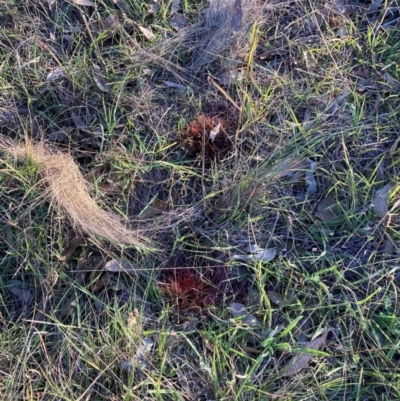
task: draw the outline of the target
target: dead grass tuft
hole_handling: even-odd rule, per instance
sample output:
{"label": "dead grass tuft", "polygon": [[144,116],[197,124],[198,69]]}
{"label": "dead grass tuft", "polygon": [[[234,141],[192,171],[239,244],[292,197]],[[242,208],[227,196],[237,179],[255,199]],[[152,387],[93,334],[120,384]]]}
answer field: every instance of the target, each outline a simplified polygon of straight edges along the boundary
{"label": "dead grass tuft", "polygon": [[69,154],[54,150],[43,142],[34,144],[29,139],[25,145],[21,145],[4,136],[0,135],[0,149],[6,153],[21,160],[31,159],[39,168],[40,173],[48,187],[48,197],[52,203],[65,212],[74,228],[94,237],[100,237],[115,243],[129,245],[139,249],[150,249],[151,241],[136,231],[127,229],[115,214],[101,208],[90,194],[90,188],[73,159]]}

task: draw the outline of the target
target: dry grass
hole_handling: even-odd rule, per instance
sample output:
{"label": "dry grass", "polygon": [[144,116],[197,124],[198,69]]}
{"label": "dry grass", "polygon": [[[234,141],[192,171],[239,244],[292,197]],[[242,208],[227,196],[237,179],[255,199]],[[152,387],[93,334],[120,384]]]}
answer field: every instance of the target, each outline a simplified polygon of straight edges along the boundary
{"label": "dry grass", "polygon": [[[345,0],[352,11],[347,15],[335,1],[243,1],[242,29],[232,32],[233,0],[180,1],[187,25],[177,33],[169,24],[171,3],[159,0],[160,10],[148,15],[149,0],[93,0],[97,7],[78,6],[72,2],[0,2],[0,49],[7,50],[0,62],[0,123],[5,172],[0,177],[0,265],[0,394],[9,399],[34,400],[245,401],[277,399],[299,401],[400,399],[398,375],[400,332],[399,214],[395,207],[399,192],[400,161],[398,143],[400,30],[391,24],[400,14],[388,1],[369,13]],[[373,210],[374,195],[387,184],[392,184],[387,225]],[[73,236],[69,221],[78,229],[89,226],[91,237],[59,258],[65,237]],[[210,135],[216,117],[233,122],[225,127],[229,147],[220,153]],[[108,231],[116,229],[108,210],[118,211],[140,230],[130,237],[123,224],[111,240]],[[273,248],[274,260],[260,261],[245,248]],[[92,63],[98,65],[110,91],[101,91],[93,78]],[[284,378],[285,365],[303,357],[308,361],[294,374]],[[136,247],[149,244],[142,234],[157,243],[157,253],[137,252]],[[114,21],[113,32],[99,37],[97,29],[107,19]],[[56,67],[62,67],[65,74],[48,83],[45,78]],[[327,198],[336,218],[329,221],[323,216]],[[49,213],[45,198],[63,211],[61,216]],[[318,338],[324,339],[319,350],[303,350]],[[137,26],[150,28],[156,37],[148,39]],[[166,80],[186,85],[176,89],[164,84]],[[137,242],[131,247],[118,247],[125,240]],[[85,175],[92,177],[93,187],[84,180]],[[44,179],[35,186],[36,173]],[[12,162],[10,155],[25,162]],[[200,116],[210,116],[209,124]]]}
{"label": "dry grass", "polygon": [[48,188],[46,198],[56,207],[64,211],[75,229],[91,236],[94,240],[98,237],[112,242],[117,245],[129,245],[139,249],[150,249],[151,241],[136,231],[127,229],[116,214],[101,208],[90,194],[89,184],[83,176],[71,155],[57,151],[43,142],[34,143],[28,139],[24,145],[18,144],[5,137],[0,135],[0,149],[6,154],[11,155],[20,160],[30,159],[38,167],[43,180]]}

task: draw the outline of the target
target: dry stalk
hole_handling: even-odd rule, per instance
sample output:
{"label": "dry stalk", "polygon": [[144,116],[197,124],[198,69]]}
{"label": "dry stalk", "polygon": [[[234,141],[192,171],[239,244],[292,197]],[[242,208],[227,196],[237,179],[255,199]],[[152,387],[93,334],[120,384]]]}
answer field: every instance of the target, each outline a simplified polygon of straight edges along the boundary
{"label": "dry stalk", "polygon": [[118,216],[111,212],[101,208],[90,194],[90,186],[81,173],[71,155],[54,150],[43,142],[33,143],[28,139],[24,145],[18,144],[7,137],[0,135],[0,149],[9,155],[21,160],[31,159],[38,166],[40,174],[48,187],[48,198],[59,208],[65,212],[74,228],[94,237],[101,237],[119,245],[123,244],[133,246],[139,249],[150,249],[151,241],[136,231],[130,230],[125,227]]}

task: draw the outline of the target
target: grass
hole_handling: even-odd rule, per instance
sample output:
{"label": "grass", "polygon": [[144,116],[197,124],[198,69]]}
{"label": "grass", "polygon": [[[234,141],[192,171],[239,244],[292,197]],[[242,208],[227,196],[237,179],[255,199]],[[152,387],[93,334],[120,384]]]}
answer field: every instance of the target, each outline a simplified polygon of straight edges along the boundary
{"label": "grass", "polygon": [[[0,392],[6,400],[397,400],[400,395],[399,361],[400,321],[399,309],[398,154],[400,62],[398,10],[391,14],[386,3],[374,14],[366,16],[362,7],[344,17],[323,1],[301,2],[245,2],[241,28],[232,33],[232,3],[214,0],[208,15],[201,12],[208,6],[203,2],[181,2],[182,11],[187,19],[185,28],[177,33],[170,25],[171,7],[162,1],[158,12],[148,14],[149,2],[134,1],[111,2],[99,0],[95,8],[67,2],[0,1],[0,139],[14,146],[2,146],[0,178]],[[95,204],[153,245],[152,250],[107,239],[73,220],[69,211],[49,189],[50,181],[36,157],[18,157],[17,147],[31,142],[66,154],[75,167],[61,171],[69,179],[66,191],[57,192],[71,208],[77,208],[74,189],[84,185],[67,173],[76,167],[85,178]],[[200,150],[185,148],[185,135],[193,135],[193,121],[204,115],[225,124],[213,143],[201,128],[196,131]],[[265,262],[251,257],[245,249],[249,243],[277,251],[274,258]],[[391,183],[384,217],[376,213],[376,191]],[[62,74],[53,81],[48,74],[61,66]],[[229,138],[229,146],[217,147],[222,134]],[[298,372],[288,375],[288,364],[298,363]],[[328,329],[328,335],[319,348],[313,345]],[[88,225],[95,214],[87,208],[84,216]],[[112,14],[114,23],[104,30],[104,21]],[[154,38],[149,39],[139,27],[151,29]],[[102,78],[94,77],[93,64],[98,65]],[[184,87],[167,87],[166,80]]]}

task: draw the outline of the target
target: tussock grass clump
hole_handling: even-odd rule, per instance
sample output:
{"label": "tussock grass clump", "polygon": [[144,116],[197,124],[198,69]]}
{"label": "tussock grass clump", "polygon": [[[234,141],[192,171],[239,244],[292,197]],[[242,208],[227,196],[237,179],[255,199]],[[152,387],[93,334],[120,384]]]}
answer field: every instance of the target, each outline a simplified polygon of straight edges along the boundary
{"label": "tussock grass clump", "polygon": [[106,239],[117,244],[130,245],[140,249],[147,249],[150,245],[151,241],[136,231],[130,230],[123,225],[118,216],[107,210],[102,210],[91,195],[89,186],[71,155],[54,150],[43,142],[34,143],[28,140],[25,145],[21,145],[4,136],[0,136],[0,149],[6,153],[23,160],[30,159],[38,165],[40,173],[48,187],[48,197],[52,203],[64,211],[75,228],[91,236]]}

